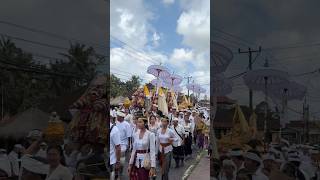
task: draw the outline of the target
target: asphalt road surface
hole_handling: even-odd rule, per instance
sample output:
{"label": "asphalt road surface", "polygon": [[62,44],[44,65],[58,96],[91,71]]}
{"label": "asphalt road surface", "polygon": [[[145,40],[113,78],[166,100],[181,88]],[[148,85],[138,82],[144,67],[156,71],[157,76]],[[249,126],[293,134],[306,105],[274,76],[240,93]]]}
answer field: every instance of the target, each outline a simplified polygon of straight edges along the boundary
{"label": "asphalt road surface", "polygon": [[[169,178],[173,180],[181,180],[183,177],[186,171],[190,166],[196,162],[196,159],[197,155],[201,152],[195,147],[193,147],[193,155],[192,153],[191,157],[185,158],[185,162],[183,167],[175,168],[175,162],[173,158],[171,162],[171,167],[169,173]],[[129,180],[128,174],[127,171],[128,164],[126,164],[123,175],[121,179],[122,180]],[[161,180],[161,170],[157,161],[157,176],[156,180]]]}

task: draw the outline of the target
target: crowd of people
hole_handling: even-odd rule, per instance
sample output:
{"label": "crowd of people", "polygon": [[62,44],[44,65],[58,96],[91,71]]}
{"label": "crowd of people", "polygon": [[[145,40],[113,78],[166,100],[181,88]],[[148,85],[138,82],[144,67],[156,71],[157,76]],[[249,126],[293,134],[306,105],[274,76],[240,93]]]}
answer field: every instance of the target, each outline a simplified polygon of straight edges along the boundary
{"label": "crowd of people", "polygon": [[[192,157],[192,145],[195,144],[201,149],[208,148],[209,136],[209,130],[208,126],[209,118],[207,108],[200,108],[184,109],[179,111],[174,107],[170,109],[168,115],[164,115],[158,109],[157,105],[153,104],[150,112],[143,109],[128,108],[121,105],[110,110],[110,155],[111,179],[117,179],[127,175],[133,180],[145,180],[151,178],[155,178],[160,175],[162,180],[169,180],[169,172],[171,168],[171,161],[174,160],[176,169],[184,166],[185,159]],[[162,172],[157,172],[156,167],[158,164]],[[123,172],[125,166],[128,166],[128,172]]]}
{"label": "crowd of people", "polygon": [[[107,174],[105,163],[105,147],[101,143],[101,146],[89,144],[79,145],[81,144],[69,141],[65,141],[63,145],[51,144],[47,144],[43,138],[42,132],[38,130],[33,130],[21,144],[15,144],[11,151],[7,151],[7,149],[1,148],[0,151],[0,179],[45,180],[53,180],[57,179],[62,180],[82,180],[89,179],[88,174],[83,173],[90,162],[97,170],[91,175],[98,175],[101,173]],[[101,175],[102,177],[107,175]]]}
{"label": "crowd of people", "polygon": [[220,154],[219,159],[214,159],[214,162],[211,166],[213,173],[213,179],[216,180],[284,180],[315,180],[320,179],[319,168],[319,151],[314,147],[307,145],[290,145],[285,139],[281,143],[271,144],[264,153],[256,149],[252,149],[245,151],[239,148],[235,148],[227,152]]}

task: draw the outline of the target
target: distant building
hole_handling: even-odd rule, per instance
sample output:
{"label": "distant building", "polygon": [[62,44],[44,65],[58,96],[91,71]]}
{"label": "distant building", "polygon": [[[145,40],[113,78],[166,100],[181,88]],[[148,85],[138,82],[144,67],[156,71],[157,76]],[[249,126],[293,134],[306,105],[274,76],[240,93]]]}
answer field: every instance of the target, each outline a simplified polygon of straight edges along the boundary
{"label": "distant building", "polygon": [[[305,121],[299,120],[293,120],[295,121],[290,121],[287,125],[286,123],[286,127],[282,129],[282,134],[281,132],[282,138],[288,139],[287,140],[291,143],[295,143],[299,144],[300,143],[304,143],[306,139],[306,134]],[[309,143],[312,144],[319,144],[320,142],[320,124],[314,121],[310,121],[309,124]]]}

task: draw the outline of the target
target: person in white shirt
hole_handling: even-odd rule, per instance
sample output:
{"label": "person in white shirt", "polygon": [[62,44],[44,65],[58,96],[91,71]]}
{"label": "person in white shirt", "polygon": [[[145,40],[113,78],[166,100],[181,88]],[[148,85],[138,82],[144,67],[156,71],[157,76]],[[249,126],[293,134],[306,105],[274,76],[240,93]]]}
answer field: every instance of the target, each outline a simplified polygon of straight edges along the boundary
{"label": "person in white shirt", "polygon": [[236,171],[237,173],[240,169],[244,168],[244,162],[243,153],[241,149],[239,148],[236,148],[232,149],[229,153],[229,157],[230,155],[231,159],[236,166]]}
{"label": "person in white shirt", "polygon": [[183,112],[179,112],[179,117],[178,115],[179,123],[180,125],[184,126],[184,113]]}
{"label": "person in white shirt", "polygon": [[233,162],[232,160],[225,159],[224,161],[223,159],[222,165],[222,169],[220,173],[220,177],[219,180],[236,180],[237,173],[236,172],[236,166]]}
{"label": "person in white shirt", "polygon": [[0,174],[3,174],[1,178],[6,179],[7,177],[11,177],[12,175],[12,173],[10,161],[8,157],[7,152],[5,149],[0,149],[0,169],[1,173]]}
{"label": "person in white shirt", "polygon": [[130,123],[131,127],[131,131],[132,129],[131,136],[131,140],[130,145],[131,149],[129,150],[132,150],[132,144],[134,143],[134,139],[133,135],[140,129],[137,127],[138,117],[137,116],[133,116],[133,120],[131,124]]}
{"label": "person in white shirt", "polygon": [[119,111],[117,113],[117,120],[116,125],[119,130],[120,134],[121,157],[120,162],[121,163],[120,174],[118,175],[122,176],[123,170],[123,168],[126,162],[126,153],[130,148],[132,134],[132,130],[129,123],[125,121],[124,120],[125,115],[123,112]]}
{"label": "person in white shirt", "polygon": [[66,165],[70,170],[73,174],[74,173],[76,169],[77,159],[79,152],[75,147],[76,145],[76,143],[67,142],[64,146],[64,155],[66,163]]}
{"label": "person in white shirt", "polygon": [[161,119],[162,125],[161,129],[158,130],[158,135],[160,156],[160,163],[162,171],[162,180],[168,180],[169,178],[169,172],[171,164],[172,154],[173,146],[172,148],[172,143],[178,139],[172,129],[168,128],[169,120],[168,118],[163,118]]}
{"label": "person in white shirt", "polygon": [[266,180],[270,179],[262,172],[262,160],[260,155],[259,152],[258,152],[254,150],[248,150],[244,155],[244,160],[245,158],[244,164],[244,168],[250,172],[252,173],[252,179],[255,180]]}
{"label": "person in white shirt", "polygon": [[173,124],[171,127],[171,128],[174,132],[176,136],[177,137],[178,137],[177,141],[174,141],[173,144],[173,157],[175,161],[176,165],[176,168],[179,168],[180,162],[181,160],[181,166],[184,166],[184,150],[185,134],[185,130],[183,126],[177,123],[179,122],[178,118],[174,118],[173,120]]}
{"label": "person in white shirt", "polygon": [[168,113],[169,121],[169,125],[172,125],[172,122],[175,117],[177,112],[176,111],[176,107],[172,107],[169,114]]}
{"label": "person in white shirt", "polygon": [[188,118],[189,117],[185,117],[184,123],[185,135],[185,139],[184,152],[186,157],[188,157],[192,155],[192,127],[190,122]]}
{"label": "person in white shirt", "polygon": [[121,141],[120,140],[120,134],[119,130],[116,126],[115,124],[110,123],[110,153],[109,162],[111,173],[110,178],[111,180],[115,180],[117,178],[116,171],[117,173],[120,169],[121,148],[120,145]]}
{"label": "person in white shirt", "polygon": [[192,130],[192,135],[194,140],[194,144],[197,144],[197,135],[195,131],[195,125],[196,127],[195,120],[195,116],[192,116],[195,115],[195,111],[192,115],[190,110],[188,112],[187,110],[187,115],[189,118],[193,131]]}
{"label": "person in white shirt", "polygon": [[40,148],[36,155],[36,156],[44,158],[46,158],[46,156],[47,144],[44,142],[43,141],[40,145]]}
{"label": "person in white shirt", "polygon": [[149,125],[148,127],[150,132],[154,133],[155,135],[155,140],[156,138],[155,142],[156,150],[156,155],[158,154],[159,144],[157,136],[158,138],[158,131],[160,128],[159,124],[157,123],[156,116],[152,115],[149,118]]}
{"label": "person in white shirt", "polygon": [[[134,178],[132,176],[140,180],[148,180],[150,176],[151,177],[155,176],[156,158],[155,151],[156,153],[155,144],[155,134],[147,130],[146,128],[148,125],[148,120],[145,118],[139,118],[138,121],[138,126],[139,130],[138,132],[134,134],[135,140],[133,146],[133,150],[129,161],[129,165],[128,172],[130,176],[130,178]],[[147,157],[149,162],[150,160],[150,167],[145,167],[144,161],[145,161]],[[131,173],[133,169],[134,168],[136,169],[136,173]]]}
{"label": "person in white shirt", "polygon": [[16,144],[15,146],[14,144],[14,149],[9,153],[8,157],[10,161],[12,168],[13,176],[18,176],[19,174],[19,161],[18,163],[19,157],[19,152],[20,154],[20,158],[21,158],[23,150],[26,149],[20,144]]}
{"label": "person in white shirt", "polygon": [[128,111],[130,110],[126,108],[124,111],[125,112],[125,116],[124,120],[128,122],[129,124],[133,123],[133,115]]}
{"label": "person in white shirt", "polygon": [[63,157],[63,151],[61,147],[59,146],[52,146],[48,148],[47,153],[47,158],[49,166],[49,172],[47,173],[46,180],[57,180],[55,179],[64,180],[71,180],[73,179],[73,175],[72,174],[68,168],[64,166]]}

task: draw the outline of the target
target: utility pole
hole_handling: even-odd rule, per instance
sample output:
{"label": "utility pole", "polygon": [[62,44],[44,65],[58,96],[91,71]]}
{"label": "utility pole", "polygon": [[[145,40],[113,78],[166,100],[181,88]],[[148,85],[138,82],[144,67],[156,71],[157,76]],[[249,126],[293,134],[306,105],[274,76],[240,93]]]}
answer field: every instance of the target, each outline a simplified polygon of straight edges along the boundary
{"label": "utility pole", "polygon": [[303,105],[303,115],[305,123],[305,143],[308,143],[309,141],[309,105],[307,104],[306,97]]}
{"label": "utility pole", "polygon": [[[190,81],[192,77],[193,76],[189,76],[184,78],[187,78],[187,83],[189,86]],[[188,99],[189,97],[189,88],[188,90]]]}
{"label": "utility pole", "polygon": [[[241,51],[240,48],[238,50],[239,54],[247,53],[249,56],[249,65],[248,65],[250,72],[252,69],[252,53],[260,53],[261,51],[261,47],[260,45],[258,50],[251,50],[251,48],[248,48],[248,51]],[[249,89],[249,102],[250,110],[253,111],[252,97],[253,95],[252,89]]]}

